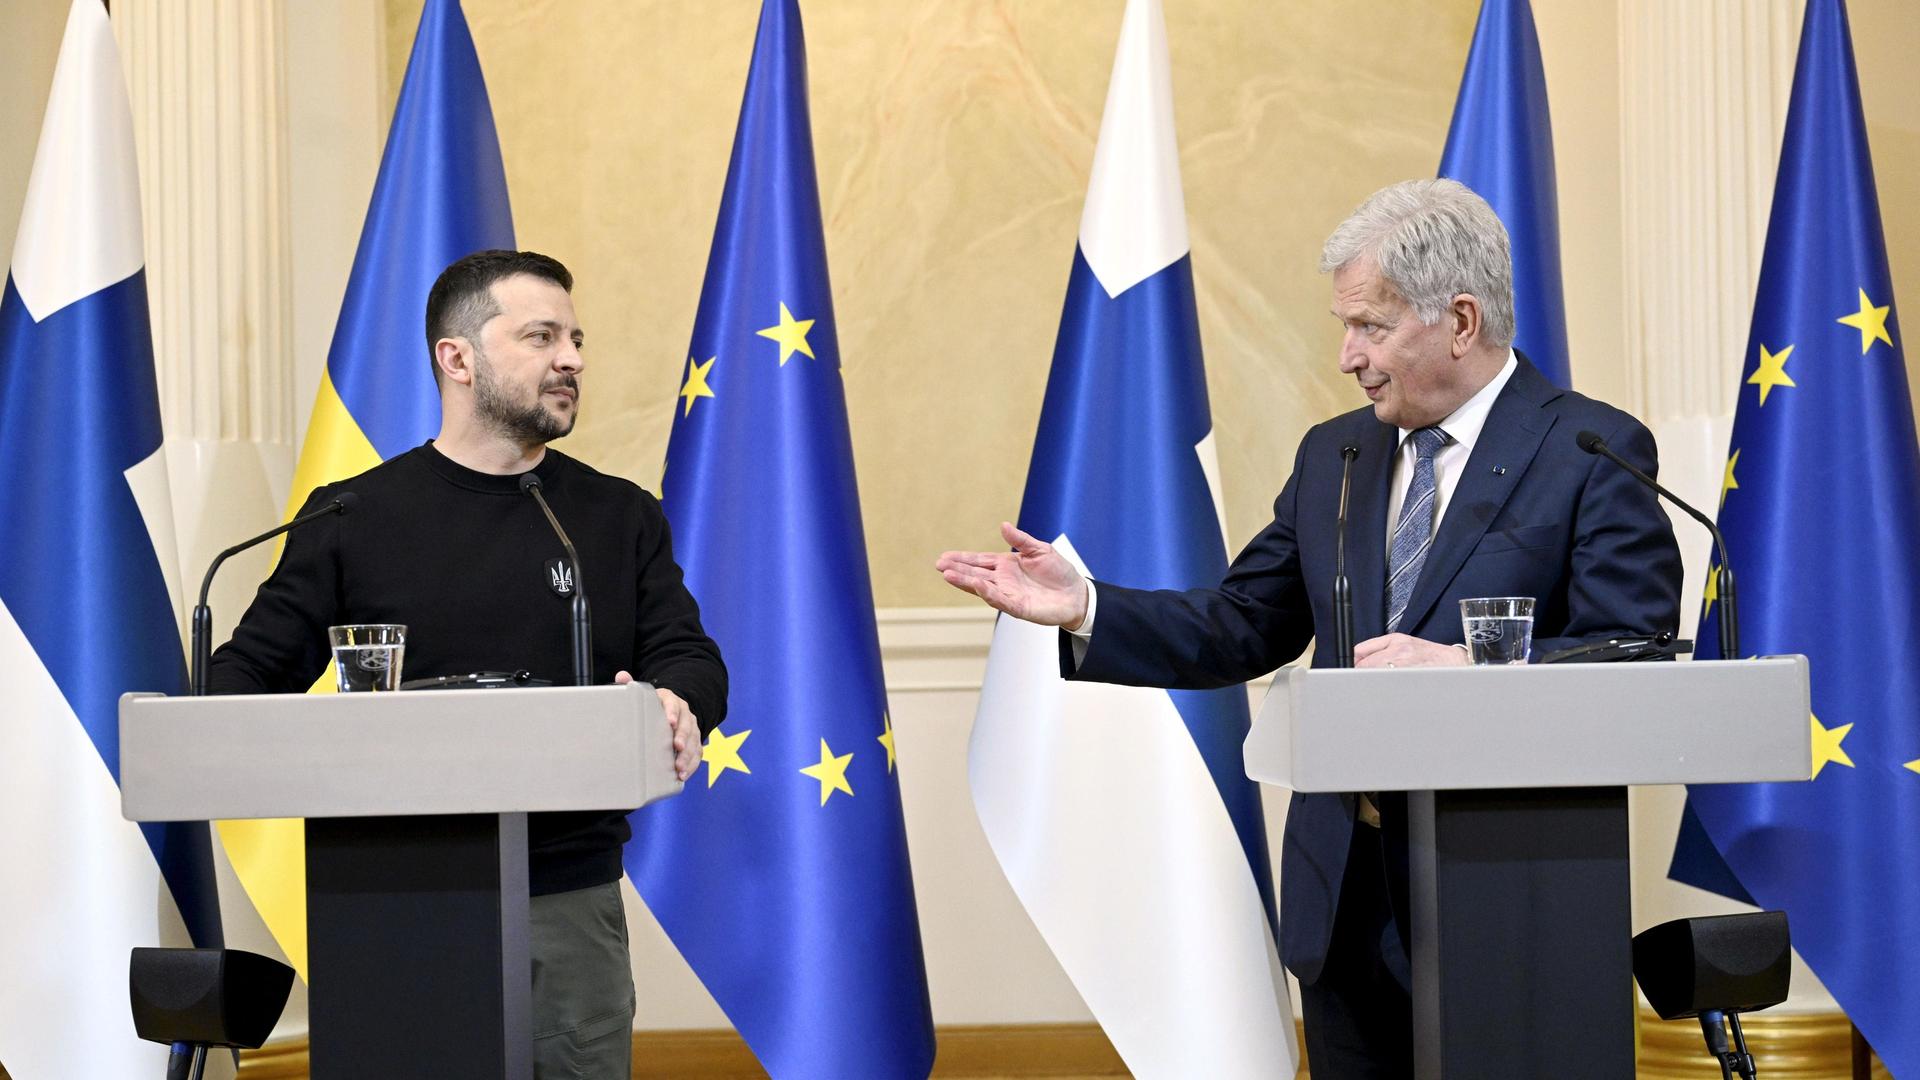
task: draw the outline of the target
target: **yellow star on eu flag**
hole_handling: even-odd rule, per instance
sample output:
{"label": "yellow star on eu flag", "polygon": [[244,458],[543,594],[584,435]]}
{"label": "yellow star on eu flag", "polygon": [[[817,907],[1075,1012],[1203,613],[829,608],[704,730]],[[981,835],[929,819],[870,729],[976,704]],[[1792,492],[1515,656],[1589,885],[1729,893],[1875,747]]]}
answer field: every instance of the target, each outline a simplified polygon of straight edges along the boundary
{"label": "yellow star on eu flag", "polygon": [[717,358],[711,358],[703,364],[690,357],[688,361],[687,377],[679,396],[683,398],[685,403],[683,415],[689,415],[695,400],[701,397],[711,398],[715,396],[707,381],[707,376]]}
{"label": "yellow star on eu flag", "polygon": [[703,755],[709,769],[707,782],[710,789],[716,783],[721,774],[730,769],[750,774],[750,769],[741,756],[740,749],[745,740],[752,734],[751,728],[734,735],[725,735],[717,727],[708,738]]}
{"label": "yellow star on eu flag", "polygon": [[1717,567],[1710,565],[1707,574],[1707,580],[1704,598],[1705,608],[1702,616],[1703,620],[1711,616],[1713,605],[1718,598],[1718,591],[1717,587],[1718,579]]}
{"label": "yellow star on eu flag", "polygon": [[1920,759],[1905,763],[1903,767],[1920,774]]}
{"label": "yellow star on eu flag", "polygon": [[1854,725],[1850,723],[1831,729],[1827,728],[1814,716],[1810,714],[1812,749],[1812,778],[1816,779],[1827,763],[1832,762],[1852,768],[1854,764],[1844,750],[1841,744]]}
{"label": "yellow star on eu flag", "polygon": [[1724,507],[1726,496],[1732,490],[1738,489],[1739,486],[1735,477],[1735,471],[1740,455],[1740,450],[1735,449],[1726,464],[1722,490],[1720,498],[1720,506]]}
{"label": "yellow star on eu flag", "polygon": [[780,364],[782,368],[794,352],[798,351],[810,358],[816,358],[805,337],[816,320],[795,320],[785,303],[780,303],[780,321],[778,325],[756,331],[758,335],[776,341],[780,346]]}
{"label": "yellow star on eu flag", "polygon": [[889,714],[883,711],[883,735],[876,737],[886,750],[888,771],[890,775],[894,769],[896,755],[893,729],[891,727]]}
{"label": "yellow star on eu flag", "polygon": [[1759,365],[1746,383],[1759,386],[1759,404],[1764,406],[1771,389],[1777,386],[1795,387],[1795,383],[1783,370],[1795,346],[1788,345],[1777,354],[1769,351],[1763,343],[1760,348],[1761,355]]}
{"label": "yellow star on eu flag", "polygon": [[1860,308],[1858,312],[1838,318],[1837,322],[1858,329],[1861,335],[1861,353],[1866,354],[1873,342],[1877,340],[1892,346],[1893,342],[1886,326],[1891,306],[1873,306],[1864,290],[1860,289],[1858,293]]}
{"label": "yellow star on eu flag", "polygon": [[834,791],[844,792],[851,797],[854,793],[845,776],[846,770],[853,757],[853,753],[836,756],[832,754],[826,741],[823,737],[820,741],[820,760],[817,764],[802,768],[800,772],[818,781],[820,785],[820,805],[824,806]]}

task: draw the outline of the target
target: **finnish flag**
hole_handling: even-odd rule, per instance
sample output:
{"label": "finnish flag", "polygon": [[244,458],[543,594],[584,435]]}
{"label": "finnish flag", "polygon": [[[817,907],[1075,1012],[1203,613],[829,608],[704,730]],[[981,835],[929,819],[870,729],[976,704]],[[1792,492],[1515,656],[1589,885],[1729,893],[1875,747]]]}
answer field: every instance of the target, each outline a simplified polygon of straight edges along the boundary
{"label": "finnish flag", "polygon": [[[1298,1065],[1291,1006],[1277,950],[1273,893],[1259,791],[1244,773],[1240,749],[1250,721],[1243,687],[1197,693],[1066,682],[1059,676],[1059,631],[1001,616],[997,623],[970,747],[969,774],[977,814],[1007,877],[1040,932],[1132,1073],[1144,1077],[1290,1077]],[[1050,543],[1087,575],[1149,589],[1216,585],[1226,569],[1224,523],[1192,282],[1163,17],[1159,0],[1130,0],[1124,16],[1053,362],[1020,513],[1019,528]]]}
{"label": "finnish flag", "polygon": [[0,648],[0,869],[0,1059],[16,1079],[161,1075],[168,1049],[135,1038],[128,1006],[128,951],[135,946],[220,943],[206,825],[137,826],[120,817],[117,699],[128,690],[180,693],[185,689],[173,531],[147,307],[131,114],[113,33],[100,0],[73,0],[0,307]]}

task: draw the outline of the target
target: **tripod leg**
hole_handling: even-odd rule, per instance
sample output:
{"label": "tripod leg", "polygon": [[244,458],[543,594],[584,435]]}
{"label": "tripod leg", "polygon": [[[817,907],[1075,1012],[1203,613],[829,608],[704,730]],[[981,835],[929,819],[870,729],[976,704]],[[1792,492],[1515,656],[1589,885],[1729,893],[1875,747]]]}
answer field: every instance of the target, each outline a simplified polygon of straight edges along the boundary
{"label": "tripod leg", "polygon": [[1756,1080],[1756,1071],[1754,1061],[1748,1050],[1737,1012],[1729,1012],[1727,1017],[1734,1044],[1734,1066],[1745,1080]]}

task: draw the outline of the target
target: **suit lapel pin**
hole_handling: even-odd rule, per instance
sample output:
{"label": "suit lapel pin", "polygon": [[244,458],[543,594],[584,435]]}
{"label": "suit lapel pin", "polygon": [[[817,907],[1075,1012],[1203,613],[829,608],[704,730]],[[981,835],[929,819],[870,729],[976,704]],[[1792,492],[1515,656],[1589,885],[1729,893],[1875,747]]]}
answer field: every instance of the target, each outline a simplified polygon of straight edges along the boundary
{"label": "suit lapel pin", "polygon": [[1495,465],[1492,470],[1495,475],[1505,476],[1507,469],[1503,466],[1499,465]]}

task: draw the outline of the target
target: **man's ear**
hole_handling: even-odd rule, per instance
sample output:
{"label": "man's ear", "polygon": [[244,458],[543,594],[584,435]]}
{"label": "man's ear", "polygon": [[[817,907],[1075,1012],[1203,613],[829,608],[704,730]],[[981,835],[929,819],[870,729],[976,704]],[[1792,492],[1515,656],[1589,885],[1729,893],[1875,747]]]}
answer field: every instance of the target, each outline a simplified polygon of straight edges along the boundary
{"label": "man's ear", "polygon": [[1479,299],[1468,292],[1454,296],[1448,313],[1451,331],[1451,352],[1455,359],[1465,356],[1473,347],[1483,329],[1483,311]]}
{"label": "man's ear", "polygon": [[473,350],[470,342],[464,337],[449,337],[436,340],[434,351],[434,361],[443,381],[449,381],[470,386],[474,381],[473,361]]}

